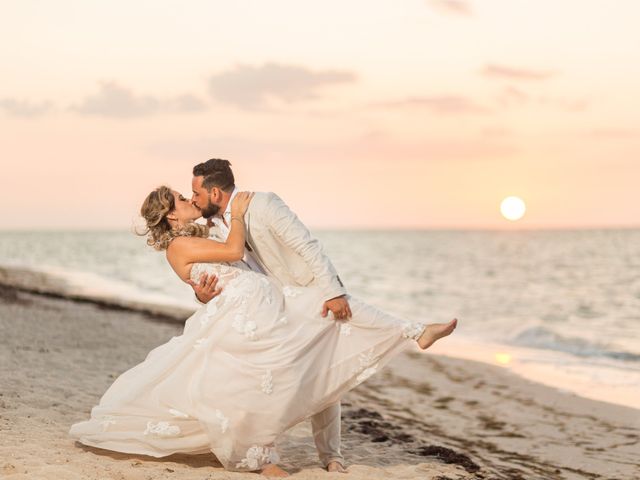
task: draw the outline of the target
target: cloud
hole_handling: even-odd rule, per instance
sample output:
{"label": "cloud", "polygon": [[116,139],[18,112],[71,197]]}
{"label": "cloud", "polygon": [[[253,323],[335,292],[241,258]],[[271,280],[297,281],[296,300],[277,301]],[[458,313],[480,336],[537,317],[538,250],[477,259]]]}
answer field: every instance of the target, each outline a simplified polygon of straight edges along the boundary
{"label": "cloud", "polygon": [[146,95],[136,95],[130,90],[114,82],[102,82],[98,93],[87,97],[78,105],[71,107],[71,109],[81,114],[120,118],[131,118],[152,115],[159,113],[186,113],[202,111],[206,109],[206,104],[193,95],[185,95],[164,99]]}
{"label": "cloud", "polygon": [[501,108],[521,107],[527,104],[531,101],[531,96],[526,92],[518,88],[511,86],[507,86],[500,91],[496,97],[496,100]]}
{"label": "cloud", "polygon": [[37,103],[31,102],[24,100],[19,100],[8,98],[0,99],[0,109],[4,111],[6,114],[17,117],[31,118],[43,115],[52,109],[52,104],[48,101]]}
{"label": "cloud", "polygon": [[463,0],[429,0],[428,2],[431,6],[440,11],[445,13],[450,14],[461,16],[472,16],[472,10],[470,5],[467,1]]}
{"label": "cloud", "polygon": [[636,129],[624,128],[618,128],[614,127],[612,128],[594,128],[589,130],[585,132],[585,135],[591,138],[598,139],[640,139],[640,130]]}
{"label": "cloud", "polygon": [[191,112],[200,112],[205,110],[208,108],[206,103],[196,96],[189,94],[185,94],[165,101],[165,106],[168,111],[188,113]]}
{"label": "cloud", "polygon": [[529,94],[528,94],[522,90],[512,86],[507,86],[500,92],[497,98],[498,102],[502,107],[521,106],[529,102],[530,98]]}
{"label": "cloud", "polygon": [[482,74],[489,77],[502,78],[502,79],[507,78],[513,80],[544,80],[552,77],[556,73],[544,71],[537,71],[511,67],[492,64],[487,64],[481,71]]}
{"label": "cloud", "polygon": [[391,108],[425,108],[439,114],[450,114],[454,115],[475,114],[483,114],[490,113],[489,109],[477,104],[472,100],[466,97],[454,95],[443,95],[439,96],[411,97],[402,100],[382,102],[372,105],[377,106]]}
{"label": "cloud", "polygon": [[414,141],[401,141],[391,138],[381,138],[377,140],[367,139],[356,145],[352,155],[359,154],[361,158],[384,159],[394,158],[406,160],[414,160],[435,162],[456,161],[482,161],[510,157],[520,151],[513,143],[498,138],[494,139],[466,137],[459,137],[451,138],[441,137]]}
{"label": "cloud", "polygon": [[231,104],[244,109],[255,109],[268,108],[270,101],[277,100],[290,103],[318,98],[317,90],[328,85],[343,83],[351,83],[356,81],[356,76],[353,72],[335,70],[313,71],[303,67],[291,65],[283,65],[275,63],[267,63],[261,66],[240,65],[231,70],[214,75],[209,80],[209,89],[212,96],[220,101]]}
{"label": "cloud", "polygon": [[553,97],[549,97],[543,96],[538,98],[539,105],[547,106],[551,106],[565,111],[572,112],[580,112],[584,111],[588,108],[589,104],[588,100],[582,99],[568,99]]}
{"label": "cloud", "polygon": [[480,130],[481,137],[492,138],[505,138],[513,136],[514,132],[510,129],[503,126],[486,126]]}
{"label": "cloud", "polygon": [[439,137],[408,140],[395,138],[393,134],[379,130],[373,130],[360,135],[343,137],[342,139],[308,140],[297,138],[278,138],[260,139],[249,137],[223,136],[215,137],[203,137],[181,140],[161,140],[147,145],[146,152],[160,159],[172,162],[183,162],[185,157],[203,159],[215,157],[228,159],[232,162],[259,163],[267,159],[276,159],[283,162],[299,163],[303,158],[305,162],[340,163],[345,161],[360,162],[364,165],[371,161],[385,161],[392,158],[402,161],[481,161],[509,157],[520,151],[509,138],[458,137],[453,138]]}
{"label": "cloud", "polygon": [[554,96],[542,95],[535,96],[528,93],[523,90],[513,86],[506,86],[500,91],[496,97],[496,101],[501,108],[532,106],[549,107],[569,112],[580,112],[586,110],[589,105],[589,101],[585,99],[571,99]]}

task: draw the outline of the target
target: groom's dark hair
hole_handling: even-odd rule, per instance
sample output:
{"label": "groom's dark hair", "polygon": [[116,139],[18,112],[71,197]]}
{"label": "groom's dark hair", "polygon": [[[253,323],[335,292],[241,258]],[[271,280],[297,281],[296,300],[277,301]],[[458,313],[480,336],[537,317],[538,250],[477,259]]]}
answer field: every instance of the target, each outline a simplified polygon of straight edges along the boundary
{"label": "groom's dark hair", "polygon": [[227,160],[221,159],[210,159],[205,162],[196,165],[193,169],[193,176],[204,176],[202,185],[209,193],[214,186],[226,192],[231,192],[235,187],[235,182],[233,173],[230,167],[231,163]]}

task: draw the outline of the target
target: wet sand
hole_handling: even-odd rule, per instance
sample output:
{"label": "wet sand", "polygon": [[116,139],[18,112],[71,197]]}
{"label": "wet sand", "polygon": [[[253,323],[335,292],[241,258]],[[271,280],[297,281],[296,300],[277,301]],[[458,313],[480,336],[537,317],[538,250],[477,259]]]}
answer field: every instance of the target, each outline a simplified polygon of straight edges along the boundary
{"label": "wet sand", "polygon": [[[283,466],[299,479],[332,478],[370,479],[385,478],[428,479],[640,479],[640,410],[589,400],[525,380],[500,368],[486,364],[414,351],[395,358],[388,367],[348,394],[343,401],[343,450],[350,472],[347,476],[326,473],[319,465],[308,422],[304,422],[286,433],[279,445]],[[182,331],[181,325],[167,318],[93,302],[73,300],[31,293],[0,285],[0,477],[11,479],[191,479],[258,478],[255,474],[225,472],[211,455],[188,456],[176,455],[162,459],[121,454],[82,446],[66,436],[70,425],[85,418],[115,377],[144,359],[148,351]]]}

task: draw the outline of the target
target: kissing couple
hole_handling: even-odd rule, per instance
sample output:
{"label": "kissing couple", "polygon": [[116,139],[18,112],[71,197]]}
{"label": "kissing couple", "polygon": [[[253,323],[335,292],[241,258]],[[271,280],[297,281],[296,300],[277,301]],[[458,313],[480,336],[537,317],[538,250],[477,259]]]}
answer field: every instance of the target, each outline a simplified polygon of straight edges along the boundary
{"label": "kissing couple", "polygon": [[[92,409],[90,419],[72,425],[69,434],[82,444],[118,452],[163,457],[176,453],[191,454],[212,453],[227,470],[256,472],[269,476],[288,476],[278,465],[277,441],[284,432],[309,417],[321,464],[329,471],[347,472],[340,448],[341,397],[386,365],[394,356],[416,343],[423,350],[455,329],[457,322],[430,324],[402,320],[348,294],[332,263],[306,227],[275,193],[238,192],[229,160],[212,159],[194,166],[191,200],[166,186],[157,187],[145,198],[140,212],[146,223],[147,244],[165,253],[168,262],[181,280],[192,285],[202,306],[186,320],[183,333],[150,351],[144,361],[120,375]],[[201,217],[207,218],[207,226],[195,222]]]}

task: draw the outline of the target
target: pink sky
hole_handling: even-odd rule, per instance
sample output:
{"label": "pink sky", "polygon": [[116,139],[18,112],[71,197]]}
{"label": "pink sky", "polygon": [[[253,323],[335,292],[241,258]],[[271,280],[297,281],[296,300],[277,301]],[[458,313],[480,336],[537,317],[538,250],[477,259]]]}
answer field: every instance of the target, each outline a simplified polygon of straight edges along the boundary
{"label": "pink sky", "polygon": [[[46,2],[24,0],[5,5],[0,23],[0,52],[4,67],[0,92],[0,138],[3,216],[2,228],[130,228],[142,200],[151,188],[165,182],[189,194],[191,166],[214,156],[231,160],[241,189],[277,191],[311,228],[506,228],[640,226],[640,34],[637,28],[640,6],[636,0],[562,0],[327,1],[319,3],[293,1],[72,1]],[[514,224],[500,217],[499,204],[508,194],[523,197],[529,209],[523,219]]]}

